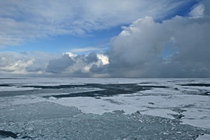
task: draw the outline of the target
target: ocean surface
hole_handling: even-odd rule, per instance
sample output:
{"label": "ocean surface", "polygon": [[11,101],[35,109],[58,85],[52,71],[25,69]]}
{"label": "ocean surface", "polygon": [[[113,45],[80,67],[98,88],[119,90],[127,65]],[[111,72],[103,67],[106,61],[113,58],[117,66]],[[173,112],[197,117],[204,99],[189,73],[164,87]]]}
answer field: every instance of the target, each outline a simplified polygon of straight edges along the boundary
{"label": "ocean surface", "polygon": [[30,77],[26,78],[0,78],[0,140],[210,140],[210,79],[147,79],[137,78],[133,79],[123,78],[47,78]]}

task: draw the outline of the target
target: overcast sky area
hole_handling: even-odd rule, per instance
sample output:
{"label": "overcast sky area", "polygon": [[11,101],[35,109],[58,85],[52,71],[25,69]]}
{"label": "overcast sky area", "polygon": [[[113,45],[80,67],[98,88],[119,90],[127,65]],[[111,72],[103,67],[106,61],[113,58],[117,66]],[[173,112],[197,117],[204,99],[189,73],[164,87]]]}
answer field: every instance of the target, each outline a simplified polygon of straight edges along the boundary
{"label": "overcast sky area", "polygon": [[0,77],[33,76],[53,76],[76,77],[121,77],[166,78],[205,78],[210,77],[210,0],[75,0],[10,0],[0,0]]}

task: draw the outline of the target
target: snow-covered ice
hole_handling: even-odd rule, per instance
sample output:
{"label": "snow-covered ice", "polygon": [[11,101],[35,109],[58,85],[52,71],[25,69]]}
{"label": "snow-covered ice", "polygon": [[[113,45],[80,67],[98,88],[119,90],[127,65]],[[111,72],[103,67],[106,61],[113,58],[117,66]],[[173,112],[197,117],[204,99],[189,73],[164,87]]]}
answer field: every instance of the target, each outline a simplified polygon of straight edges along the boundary
{"label": "snow-covered ice", "polygon": [[210,140],[210,135],[206,134],[204,135],[200,136],[195,140]]}
{"label": "snow-covered ice", "polygon": [[[69,139],[64,137],[66,132],[60,129],[60,135],[57,126],[65,127],[66,131],[74,131],[74,128],[78,130],[78,135],[74,133],[75,139],[78,139],[79,135],[85,135],[85,131],[76,123],[82,122],[85,128],[93,129],[93,133],[89,139],[94,137],[96,131],[100,130],[103,137],[96,136],[98,138],[105,139],[104,135],[110,135],[110,139],[141,139],[153,139],[157,134],[157,138],[185,139],[189,139],[204,140],[209,139],[210,131],[210,79],[148,79],[102,78],[21,78],[14,79],[0,79],[0,138],[6,140],[11,139],[39,139],[43,138],[48,139],[55,137],[58,139]],[[115,120],[117,129],[115,135],[108,131],[109,127],[113,127],[110,123],[110,117]],[[7,130],[17,134],[21,133],[21,136],[14,138],[7,136],[1,138],[1,130],[3,135]],[[159,132],[151,132],[151,136],[140,134],[137,131],[146,133],[150,129],[152,131],[154,126],[160,127]],[[65,126],[66,121],[71,123],[74,127]],[[180,136],[174,134],[173,138],[170,133],[182,133]],[[136,116],[140,125],[135,124]],[[92,123],[96,123],[92,128],[88,126]],[[120,127],[126,125],[130,126],[125,129]],[[136,133],[129,134],[127,129]],[[129,135],[126,137],[119,137],[124,134]],[[58,131],[53,134],[49,131]],[[125,123],[129,120],[130,124]],[[145,126],[147,129],[141,129]],[[162,129],[167,126],[166,130]],[[23,136],[31,136],[29,138]],[[112,116],[113,112],[116,115]],[[87,119],[91,120],[88,123]],[[142,122],[144,126],[141,126]],[[79,139],[85,139],[81,137]]]}

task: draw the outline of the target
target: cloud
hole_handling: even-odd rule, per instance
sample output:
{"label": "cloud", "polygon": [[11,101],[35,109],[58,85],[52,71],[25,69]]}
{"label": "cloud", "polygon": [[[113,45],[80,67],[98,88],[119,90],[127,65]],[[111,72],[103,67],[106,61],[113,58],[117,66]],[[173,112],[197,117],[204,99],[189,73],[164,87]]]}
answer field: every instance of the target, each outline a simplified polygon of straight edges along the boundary
{"label": "cloud", "polygon": [[[147,17],[136,21],[128,27],[124,27],[122,32],[118,36],[113,39],[111,43],[112,47],[110,51],[110,66],[109,64],[110,73],[115,77],[210,77],[210,64],[209,66],[210,55],[207,53],[210,52],[210,41],[208,38],[210,35],[210,18],[204,15],[203,17],[192,18],[188,17],[181,17],[177,16],[172,19],[163,21],[162,23],[155,22],[152,17]],[[175,51],[168,53],[165,50],[168,48]]]}
{"label": "cloud", "polygon": [[200,5],[196,5],[192,10],[190,13],[190,16],[195,17],[199,17],[204,15],[204,12],[205,8],[203,4],[198,4]]}
{"label": "cloud", "polygon": [[24,67],[25,67],[31,64],[33,60],[32,59],[28,59],[28,57],[24,55],[20,54],[12,53],[13,52],[8,52],[6,53],[0,53],[0,72],[4,74],[5,73],[20,73],[18,74],[24,73]]}
{"label": "cloud", "polygon": [[46,1],[40,0],[33,1],[13,0],[9,0],[5,1],[0,1],[0,47],[11,46],[15,46],[27,41],[41,38],[62,35],[83,35],[97,30],[108,29],[116,26],[128,24],[137,19],[146,15],[150,16],[156,19],[163,18],[169,14],[175,9],[189,2],[190,0],[185,1],[169,0],[159,0],[158,2],[155,0],[150,1],[146,0],[137,0],[125,1],[117,0],[113,1],[109,0],[100,0],[102,1],[94,0],[80,0],[76,1],[70,0],[63,0],[59,1],[55,0]]}
{"label": "cloud", "polygon": [[5,53],[0,53],[0,73],[3,74],[11,73],[12,74],[26,74],[26,72],[25,68],[33,63],[34,59],[33,58],[28,56],[27,54],[23,53],[3,52]]}
{"label": "cloud", "polygon": [[70,50],[70,52],[75,53],[86,53],[94,51],[102,51],[101,48],[90,47],[87,47],[83,48],[75,48]]}
{"label": "cloud", "polygon": [[[20,53],[10,52],[0,52],[0,74],[6,76],[6,75],[25,76],[62,76],[83,77],[106,77],[109,75],[105,69],[106,69],[108,64],[109,64],[108,56],[104,54],[97,54],[92,52],[92,53],[81,55],[76,55],[70,52],[65,53],[61,55],[62,54],[57,54],[41,52],[24,52]],[[101,70],[100,71],[95,69],[92,68],[96,67]]]}
{"label": "cloud", "polygon": [[198,4],[194,6],[189,14],[191,17],[196,17],[194,18],[199,17],[204,17],[202,16],[209,17],[210,15],[210,1],[208,0],[201,0]]}
{"label": "cloud", "polygon": [[204,15],[206,16],[210,16],[210,1],[208,0],[203,0],[199,3],[202,4],[204,7]]}
{"label": "cloud", "polygon": [[30,76],[31,75],[47,75],[46,70],[45,72],[48,62],[51,60],[60,57],[60,55],[56,54],[45,53],[41,52],[23,52],[19,53],[11,52],[0,52],[0,74],[3,75],[26,75]]}
{"label": "cloud", "polygon": [[87,63],[95,62],[99,61],[98,60],[97,54],[92,52],[93,53],[91,53],[86,57],[85,58]]}
{"label": "cloud", "polygon": [[74,62],[69,55],[65,54],[64,54],[62,58],[53,60],[50,60],[48,65],[46,69],[46,72],[57,73],[59,73],[63,71],[70,66],[74,64]]}
{"label": "cloud", "polygon": [[100,72],[97,70],[93,70],[93,67],[96,67],[101,69],[104,68],[104,65],[107,65],[108,57],[102,54],[90,53],[86,55],[72,55],[74,54],[67,52],[69,53],[65,53],[61,58],[50,60],[47,66],[46,71],[48,73],[52,73],[58,76],[63,76],[68,75],[74,77],[99,77],[102,75],[106,75],[106,71]]}

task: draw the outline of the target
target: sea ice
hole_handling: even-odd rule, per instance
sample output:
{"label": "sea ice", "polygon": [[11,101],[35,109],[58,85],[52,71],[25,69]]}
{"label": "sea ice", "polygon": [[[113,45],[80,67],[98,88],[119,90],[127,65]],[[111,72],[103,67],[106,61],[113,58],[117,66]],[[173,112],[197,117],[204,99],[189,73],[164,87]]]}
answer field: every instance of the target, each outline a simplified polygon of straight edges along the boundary
{"label": "sea ice", "polygon": [[[0,89],[0,131],[8,131],[19,135],[19,140],[27,138],[52,140],[55,139],[71,139],[89,140],[100,139],[104,140],[111,139],[141,140],[156,139],[173,139],[177,140],[182,139],[189,139],[203,140],[210,139],[210,96],[209,79],[140,79],[108,78],[104,79],[86,78],[29,78],[17,79],[0,79],[1,84]],[[14,140],[10,136],[2,138],[4,140]]]}

